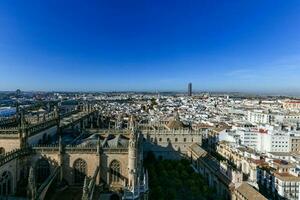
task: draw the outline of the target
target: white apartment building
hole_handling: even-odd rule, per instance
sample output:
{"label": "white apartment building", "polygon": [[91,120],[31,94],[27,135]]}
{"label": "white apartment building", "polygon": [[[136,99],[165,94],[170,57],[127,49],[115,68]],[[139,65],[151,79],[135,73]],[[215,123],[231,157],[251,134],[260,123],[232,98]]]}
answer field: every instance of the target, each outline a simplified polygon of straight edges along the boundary
{"label": "white apartment building", "polygon": [[269,194],[272,199],[280,199],[299,200],[299,191],[300,183],[299,170],[293,164],[283,160],[272,160],[268,166],[262,166],[257,169],[257,182],[261,190],[265,190]]}
{"label": "white apartment building", "polygon": [[272,122],[273,121],[273,117],[272,114],[268,113],[264,112],[266,111],[260,110],[250,110],[252,111],[248,111],[247,116],[247,120],[252,123],[261,124],[268,124]]}
{"label": "white apartment building", "polygon": [[245,146],[255,149],[257,149],[258,146],[260,142],[259,135],[256,130],[257,129],[241,129],[243,130],[238,130],[236,131],[239,136],[240,134],[240,143]]}
{"label": "white apartment building", "polygon": [[[272,135],[271,136],[271,142],[270,149],[266,149],[266,152],[289,152],[290,150],[290,135],[276,134]],[[267,141],[264,143],[268,143]]]}
{"label": "white apartment building", "polygon": [[289,152],[291,143],[290,136],[289,134],[278,133],[274,134],[262,129],[250,128],[251,129],[246,129],[238,130],[237,133],[240,137],[240,143],[245,146],[252,148],[260,152]]}

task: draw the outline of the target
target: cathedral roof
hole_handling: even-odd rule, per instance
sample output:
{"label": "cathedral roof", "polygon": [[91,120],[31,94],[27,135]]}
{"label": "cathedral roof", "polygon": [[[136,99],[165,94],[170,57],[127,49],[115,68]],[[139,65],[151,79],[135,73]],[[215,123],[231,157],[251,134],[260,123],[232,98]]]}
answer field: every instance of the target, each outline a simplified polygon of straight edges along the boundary
{"label": "cathedral roof", "polygon": [[76,144],[83,146],[87,146],[92,147],[92,146],[96,147],[98,142],[98,138],[100,137],[100,141],[102,145],[103,148],[127,148],[129,144],[129,138],[128,138],[121,134],[109,134],[105,137],[104,138],[98,134],[94,134],[82,140],[78,143]]}
{"label": "cathedral roof", "polygon": [[181,129],[186,127],[180,120],[179,114],[177,113],[175,117],[168,122],[166,126],[170,129]]}
{"label": "cathedral roof", "polygon": [[102,146],[105,148],[127,148],[129,143],[129,139],[121,134],[117,134],[119,135],[110,135],[103,141]]}
{"label": "cathedral roof", "polygon": [[96,147],[98,140],[99,136],[98,134],[94,134],[86,138],[79,141],[79,144],[83,146],[92,146]]}

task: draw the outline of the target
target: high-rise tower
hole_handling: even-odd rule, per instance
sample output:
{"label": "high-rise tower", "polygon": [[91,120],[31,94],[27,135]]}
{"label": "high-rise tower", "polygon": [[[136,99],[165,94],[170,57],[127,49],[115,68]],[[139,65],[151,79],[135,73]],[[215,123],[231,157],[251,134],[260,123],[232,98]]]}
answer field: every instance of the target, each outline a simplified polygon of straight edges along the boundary
{"label": "high-rise tower", "polygon": [[189,83],[188,86],[188,96],[192,96],[192,83]]}

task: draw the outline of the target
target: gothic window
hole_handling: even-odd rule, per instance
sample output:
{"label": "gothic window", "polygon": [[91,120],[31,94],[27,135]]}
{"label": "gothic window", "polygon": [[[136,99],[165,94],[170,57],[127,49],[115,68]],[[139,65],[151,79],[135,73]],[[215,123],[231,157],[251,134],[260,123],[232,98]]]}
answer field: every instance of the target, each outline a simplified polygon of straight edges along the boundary
{"label": "gothic window", "polygon": [[41,184],[42,183],[49,177],[50,173],[50,165],[48,161],[49,160],[47,160],[43,158],[37,161],[36,168],[36,177],[37,183]]}
{"label": "gothic window", "polygon": [[80,159],[78,159],[74,162],[73,166],[74,170],[74,180],[75,184],[83,184],[86,174],[87,168],[87,164],[84,160]]}
{"label": "gothic window", "polygon": [[112,183],[116,183],[120,181],[121,175],[121,169],[119,161],[115,160],[111,162],[110,167],[110,174],[111,174],[110,178]]}
{"label": "gothic window", "polygon": [[12,176],[10,172],[8,171],[4,171],[6,172],[3,172],[0,178],[0,196],[7,196],[12,194]]}
{"label": "gothic window", "polygon": [[0,155],[5,154],[5,149],[2,147],[0,147]]}

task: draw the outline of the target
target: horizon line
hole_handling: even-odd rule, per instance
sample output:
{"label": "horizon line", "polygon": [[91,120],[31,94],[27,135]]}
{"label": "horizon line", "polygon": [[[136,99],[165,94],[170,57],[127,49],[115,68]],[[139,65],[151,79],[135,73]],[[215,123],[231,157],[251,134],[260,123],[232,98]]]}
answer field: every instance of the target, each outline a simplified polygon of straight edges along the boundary
{"label": "horizon line", "polygon": [[[89,90],[84,91],[82,90],[73,90],[75,91],[67,90],[21,90],[21,92],[26,93],[158,93],[188,93],[188,91],[182,90]],[[294,92],[296,93],[290,92],[285,92],[287,93],[282,92],[254,91],[237,91],[207,90],[193,90],[193,93],[197,94],[202,93],[213,93],[236,94],[253,95],[257,95],[262,96],[260,95],[275,96],[298,97],[300,97],[300,93]],[[12,93],[16,92],[16,90],[0,90],[0,93]]]}

